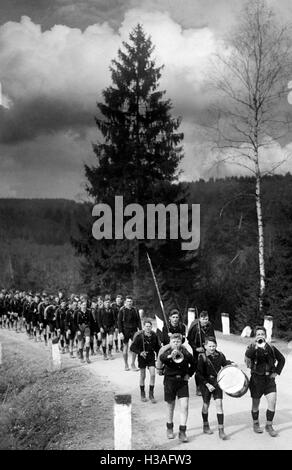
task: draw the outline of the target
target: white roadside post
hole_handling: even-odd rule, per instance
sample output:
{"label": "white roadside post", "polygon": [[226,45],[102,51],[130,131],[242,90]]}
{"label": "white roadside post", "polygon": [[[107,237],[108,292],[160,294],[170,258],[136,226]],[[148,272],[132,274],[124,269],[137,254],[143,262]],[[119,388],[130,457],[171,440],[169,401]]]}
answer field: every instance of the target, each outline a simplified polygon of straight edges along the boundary
{"label": "white roadside post", "polygon": [[189,331],[190,326],[191,324],[195,319],[195,309],[193,308],[188,308],[188,319],[187,330]]}
{"label": "white roadside post", "polygon": [[61,363],[61,356],[58,343],[59,342],[55,343],[52,340],[51,345],[51,352],[52,368],[53,370],[57,370],[61,369],[62,364]]}
{"label": "white roadside post", "polygon": [[132,440],[132,426],[131,413],[132,409],[131,400],[131,394],[118,394],[114,396],[115,403],[114,404],[114,450],[131,450]]}
{"label": "white roadside post", "polygon": [[0,365],[2,365],[2,345],[0,342]]}
{"label": "white roadside post", "polygon": [[271,342],[272,338],[273,321],[273,317],[268,315],[267,315],[265,316],[264,317],[264,326],[266,330],[267,334],[267,342]]}
{"label": "white roadside post", "polygon": [[252,332],[252,330],[250,326],[247,326],[243,328],[241,335],[241,337],[250,337]]}
{"label": "white roadside post", "polygon": [[230,335],[230,329],[229,314],[227,313],[221,313],[222,329],[222,333],[225,335]]}

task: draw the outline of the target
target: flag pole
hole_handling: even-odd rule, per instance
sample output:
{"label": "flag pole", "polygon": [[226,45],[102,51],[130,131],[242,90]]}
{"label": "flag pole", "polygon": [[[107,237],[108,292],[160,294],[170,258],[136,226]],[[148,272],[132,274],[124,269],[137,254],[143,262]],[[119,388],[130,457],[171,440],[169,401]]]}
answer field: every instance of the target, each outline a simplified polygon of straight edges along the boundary
{"label": "flag pole", "polygon": [[160,304],[164,319],[165,324],[168,331],[169,331],[167,318],[166,315],[162,299],[160,293],[157,281],[155,275],[150,257],[147,250],[146,249],[146,253],[148,261],[151,271],[154,282],[157,292]]}

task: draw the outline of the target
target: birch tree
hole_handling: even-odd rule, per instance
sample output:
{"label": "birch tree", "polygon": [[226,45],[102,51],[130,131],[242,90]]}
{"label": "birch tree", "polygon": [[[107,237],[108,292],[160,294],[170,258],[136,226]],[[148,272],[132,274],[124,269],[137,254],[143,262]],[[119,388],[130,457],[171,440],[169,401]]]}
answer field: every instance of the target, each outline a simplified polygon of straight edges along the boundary
{"label": "birch tree", "polygon": [[291,72],[291,53],[289,41],[289,27],[280,25],[274,13],[263,0],[253,0],[247,2],[242,11],[235,29],[228,38],[225,51],[216,57],[214,85],[219,93],[219,103],[215,110],[217,118],[213,131],[216,130],[216,144],[220,157],[219,162],[231,162],[244,168],[251,172],[255,179],[255,190],[254,194],[257,218],[258,232],[259,284],[259,310],[262,311],[265,288],[265,251],[264,224],[262,206],[261,179],[265,174],[274,172],[283,160],[277,162],[266,171],[262,164],[266,149],[272,148],[276,143],[284,137],[288,130],[289,121],[284,103],[287,102],[287,86]]}

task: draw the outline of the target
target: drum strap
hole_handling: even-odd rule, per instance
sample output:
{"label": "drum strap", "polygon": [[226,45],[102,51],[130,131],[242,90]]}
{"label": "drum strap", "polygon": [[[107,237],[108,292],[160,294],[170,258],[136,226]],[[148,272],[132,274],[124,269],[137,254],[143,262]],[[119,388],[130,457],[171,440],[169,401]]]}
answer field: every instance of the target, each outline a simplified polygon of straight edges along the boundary
{"label": "drum strap", "polygon": [[207,356],[206,354],[202,354],[203,358],[204,361],[210,365],[211,365],[211,366],[214,371],[216,376],[217,376],[217,375],[219,371],[216,371],[216,370],[212,362]]}

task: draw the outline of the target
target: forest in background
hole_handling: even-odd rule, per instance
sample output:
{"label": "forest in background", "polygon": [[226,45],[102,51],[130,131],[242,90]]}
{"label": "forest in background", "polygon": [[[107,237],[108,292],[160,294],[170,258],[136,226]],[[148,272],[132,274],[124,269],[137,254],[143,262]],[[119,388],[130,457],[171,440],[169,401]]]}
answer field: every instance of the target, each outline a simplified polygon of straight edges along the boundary
{"label": "forest in background", "polygon": [[[187,307],[197,305],[199,309],[207,309],[216,327],[220,329],[220,312],[229,312],[232,332],[239,332],[247,324],[254,325],[262,322],[257,310],[258,288],[257,230],[253,178],[232,178],[186,183],[180,184],[186,192],[187,203],[201,204],[201,242],[193,264],[192,279],[187,279],[184,272],[175,274],[184,280],[181,286],[182,292],[179,298],[186,300],[179,307],[184,314]],[[53,291],[61,289],[68,293],[73,292],[104,293],[99,286],[91,286],[89,272],[87,280],[82,273],[82,257],[77,257],[71,242],[78,234],[78,225],[92,227],[93,221],[90,204],[61,199],[0,199],[0,282],[2,287],[11,288]],[[267,279],[267,287],[264,302],[264,314],[273,314],[275,333],[281,337],[292,339],[292,232],[291,228],[292,214],[292,175],[267,176],[263,180],[263,213],[266,248],[265,256]],[[153,286],[151,291],[141,286],[143,297],[140,301],[149,313],[159,307]],[[168,292],[163,290],[163,280],[160,275],[159,280],[163,298],[167,304]],[[171,256],[167,263],[171,271]]]}

